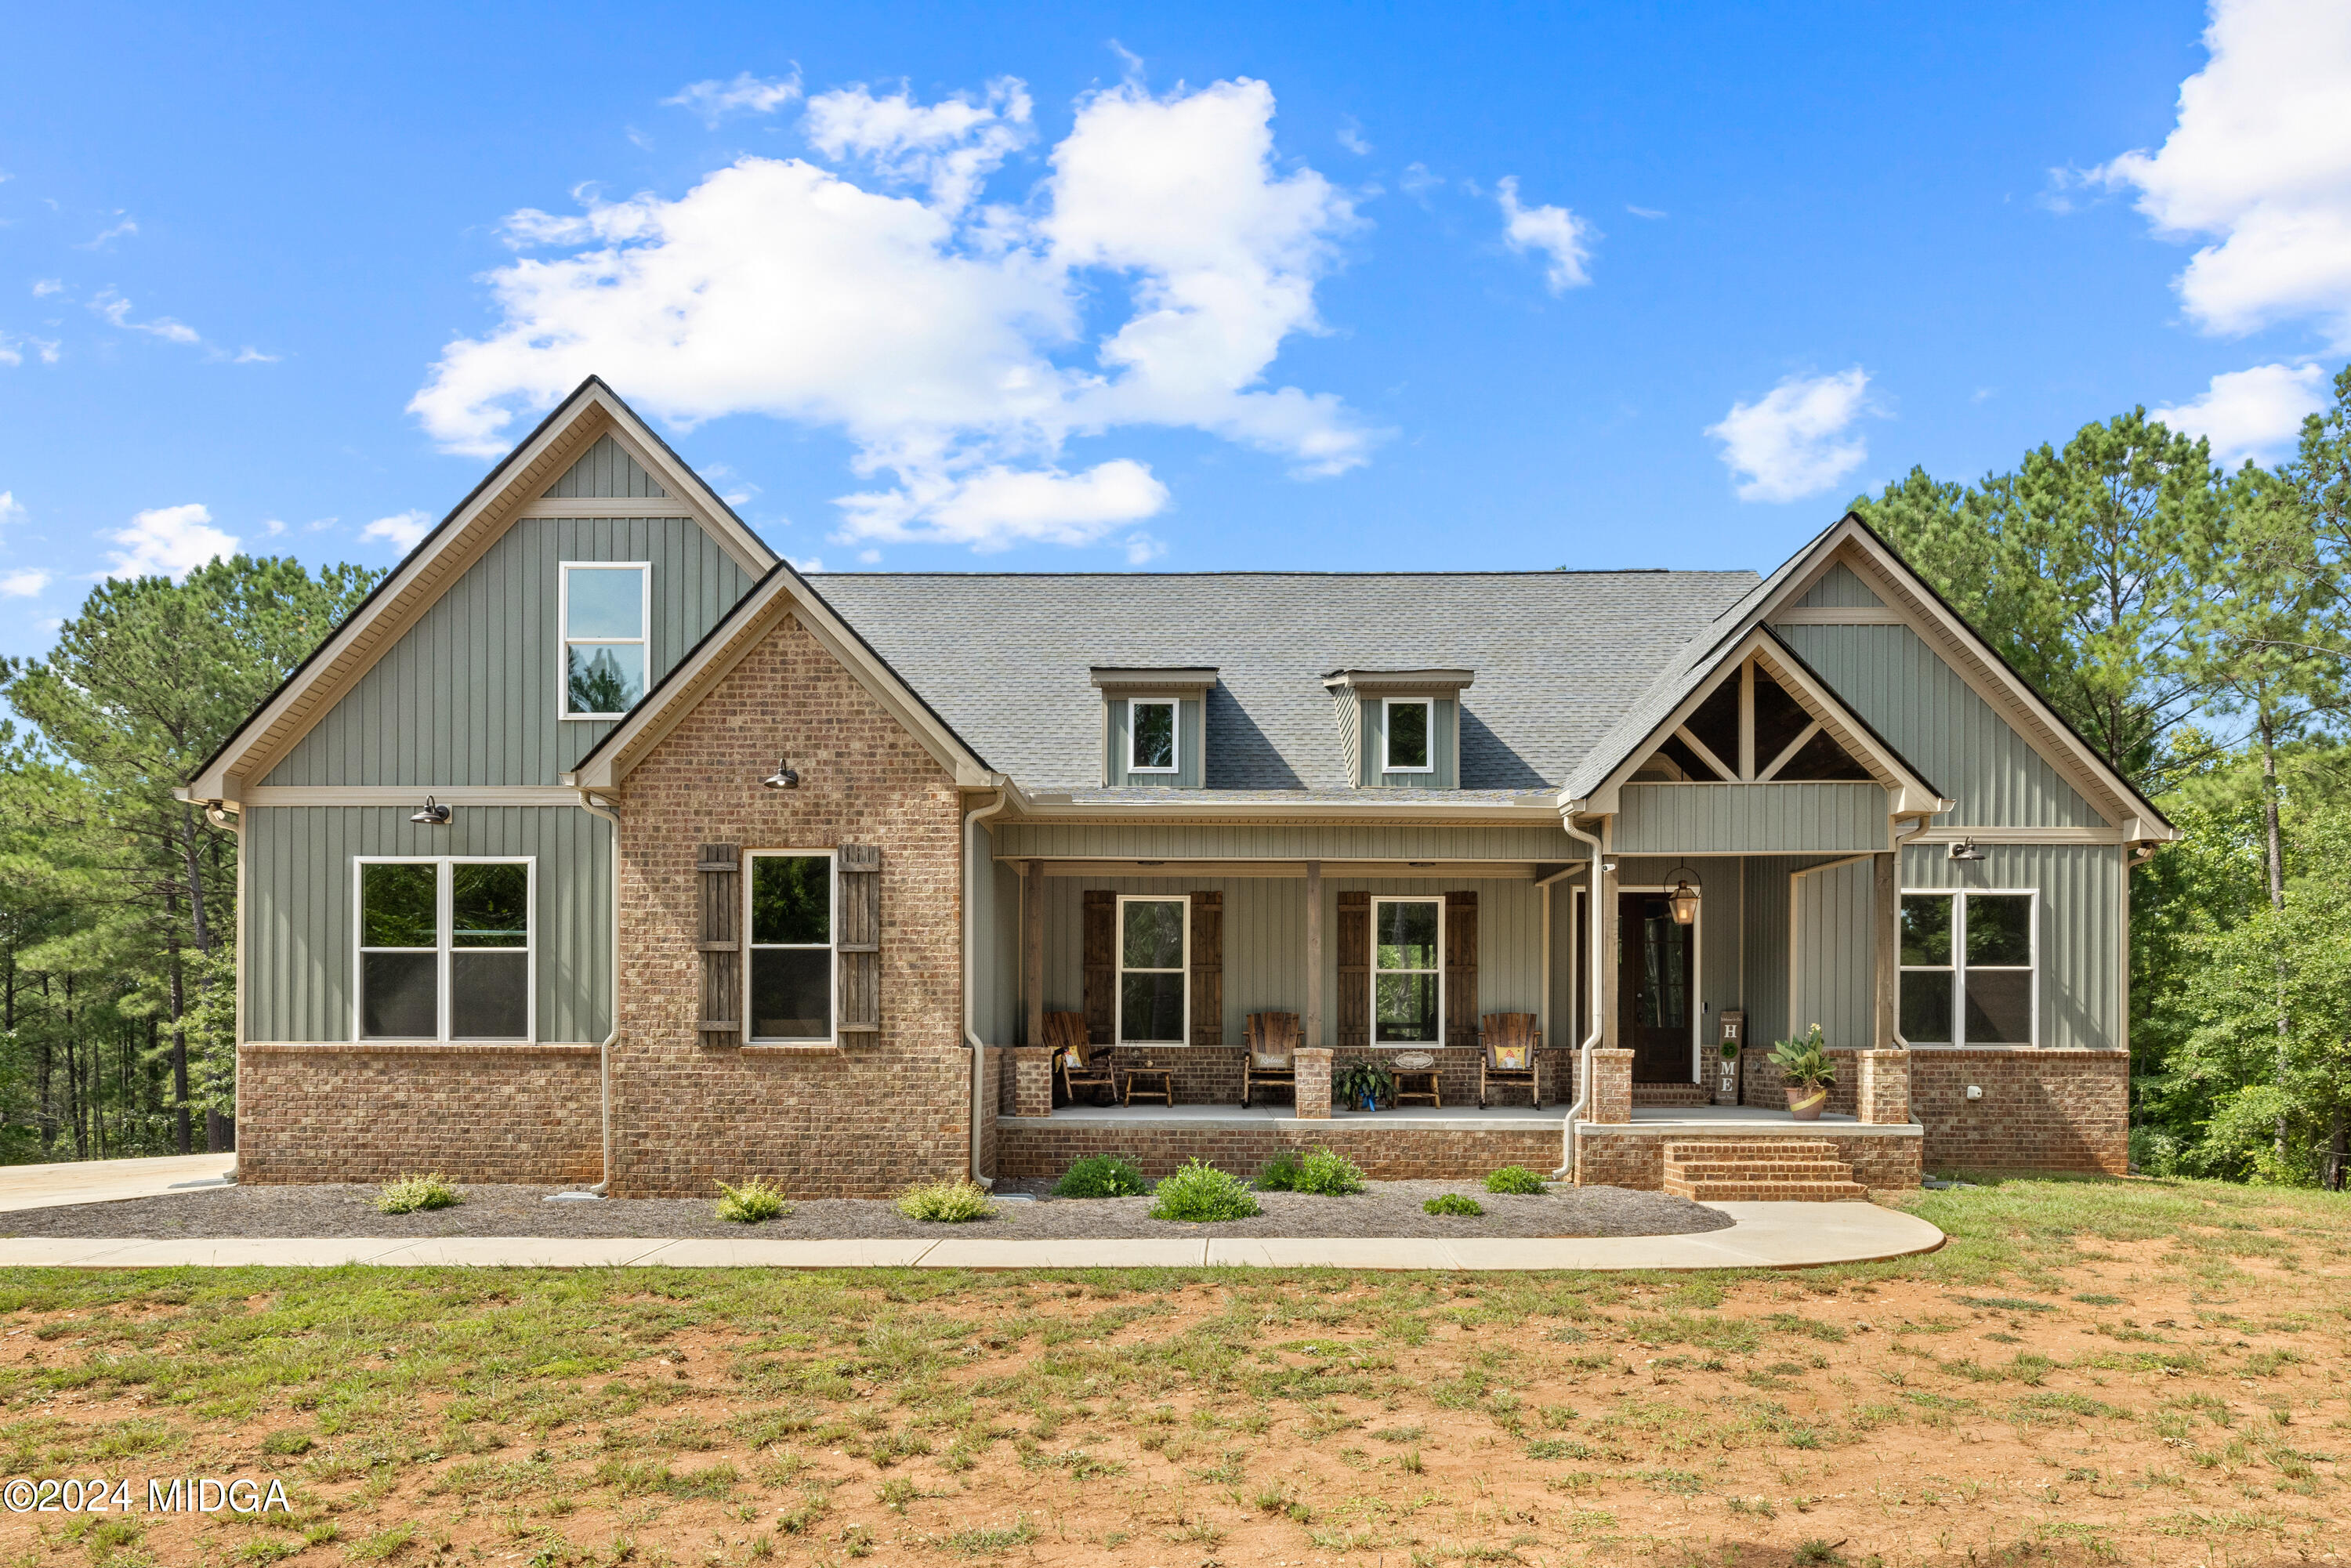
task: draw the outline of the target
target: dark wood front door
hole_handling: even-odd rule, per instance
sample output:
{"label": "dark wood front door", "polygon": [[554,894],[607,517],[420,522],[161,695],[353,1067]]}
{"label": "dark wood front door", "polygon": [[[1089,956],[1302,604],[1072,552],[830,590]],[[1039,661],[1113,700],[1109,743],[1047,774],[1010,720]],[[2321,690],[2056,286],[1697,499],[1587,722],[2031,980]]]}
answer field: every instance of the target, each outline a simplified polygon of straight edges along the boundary
{"label": "dark wood front door", "polygon": [[1686,1083],[1694,1082],[1691,1018],[1694,1001],[1694,926],[1676,924],[1665,894],[1629,893],[1619,895],[1619,1029],[1621,1044],[1635,1051],[1632,1076],[1636,1083]]}

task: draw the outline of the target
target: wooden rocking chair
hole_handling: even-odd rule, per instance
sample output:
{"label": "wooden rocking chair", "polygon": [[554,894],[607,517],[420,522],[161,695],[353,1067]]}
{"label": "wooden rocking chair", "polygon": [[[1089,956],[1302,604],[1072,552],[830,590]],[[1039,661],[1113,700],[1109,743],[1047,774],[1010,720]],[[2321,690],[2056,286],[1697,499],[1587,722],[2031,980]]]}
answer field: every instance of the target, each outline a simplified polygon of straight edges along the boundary
{"label": "wooden rocking chair", "polygon": [[1284,1012],[1249,1013],[1247,1023],[1242,1106],[1249,1107],[1252,1092],[1259,1084],[1289,1087],[1296,1098],[1295,1051],[1301,1040],[1298,1014]]}
{"label": "wooden rocking chair", "polygon": [[1524,1013],[1486,1014],[1482,1019],[1479,1103],[1482,1109],[1489,1103],[1489,1088],[1523,1088],[1530,1093],[1531,1105],[1541,1108],[1538,1062],[1541,1037],[1537,1015]]}
{"label": "wooden rocking chair", "polygon": [[1117,1090],[1112,1069],[1111,1048],[1095,1049],[1091,1045],[1084,1014],[1074,1012],[1052,1012],[1045,1015],[1045,1042],[1053,1049],[1052,1063],[1061,1079],[1064,1097],[1074,1105],[1079,1086],[1109,1091],[1114,1103]]}

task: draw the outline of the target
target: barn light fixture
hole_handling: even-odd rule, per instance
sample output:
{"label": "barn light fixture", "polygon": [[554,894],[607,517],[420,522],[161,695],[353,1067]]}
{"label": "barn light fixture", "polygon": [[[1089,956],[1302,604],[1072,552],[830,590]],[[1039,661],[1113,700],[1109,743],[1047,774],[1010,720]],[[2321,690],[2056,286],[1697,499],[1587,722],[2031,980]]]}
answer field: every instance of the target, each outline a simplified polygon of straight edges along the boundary
{"label": "barn light fixture", "polygon": [[799,784],[799,774],[789,766],[788,759],[779,757],[778,770],[761,780],[762,787],[771,789],[796,789]]}
{"label": "barn light fixture", "polygon": [[429,793],[423,806],[411,815],[409,820],[413,824],[436,826],[447,825],[453,818],[453,807],[438,802]]}
{"label": "barn light fixture", "polygon": [[1985,852],[1971,837],[1950,845],[1948,857],[1954,862],[1981,862],[1987,859]]}

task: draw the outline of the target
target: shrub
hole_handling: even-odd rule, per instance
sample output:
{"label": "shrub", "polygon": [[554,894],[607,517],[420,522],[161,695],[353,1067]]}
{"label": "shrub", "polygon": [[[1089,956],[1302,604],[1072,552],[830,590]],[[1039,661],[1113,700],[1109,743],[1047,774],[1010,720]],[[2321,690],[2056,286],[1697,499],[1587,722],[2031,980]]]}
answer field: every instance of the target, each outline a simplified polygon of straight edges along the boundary
{"label": "shrub", "polygon": [[1252,1218],[1262,1212],[1247,1183],[1195,1157],[1158,1185],[1151,1218],[1186,1222],[1211,1222]]}
{"label": "shrub", "polygon": [[1426,1200],[1423,1206],[1424,1211],[1431,1215],[1468,1217],[1480,1217],[1484,1212],[1482,1206],[1473,1198],[1458,1194],[1447,1194]]}
{"label": "shrub", "polygon": [[1262,1166],[1254,1184],[1261,1191],[1296,1191],[1302,1165],[1301,1157],[1294,1150],[1283,1150]]}
{"label": "shrub", "polygon": [[1151,1186],[1137,1166],[1123,1156],[1089,1156],[1076,1161],[1052,1188],[1055,1196],[1067,1198],[1107,1198],[1146,1195]]}
{"label": "shrub", "polygon": [[1485,1179],[1484,1186],[1489,1193],[1513,1195],[1542,1195],[1547,1189],[1546,1179],[1540,1174],[1527,1167],[1513,1165],[1496,1170]]}
{"label": "shrub", "polygon": [[464,1201],[455,1183],[444,1174],[403,1175],[381,1187],[374,1205],[381,1213],[397,1215],[456,1206]]}
{"label": "shrub", "polygon": [[757,1223],[788,1215],[790,1211],[780,1191],[763,1177],[755,1176],[739,1186],[717,1183],[723,1196],[716,1206],[715,1214],[719,1220],[747,1224]]}
{"label": "shrub", "polygon": [[1314,1149],[1305,1156],[1295,1179],[1293,1191],[1319,1196],[1343,1196],[1360,1193],[1365,1189],[1361,1171],[1350,1161],[1327,1147]]}
{"label": "shrub", "polygon": [[985,1189],[966,1178],[916,1184],[909,1187],[895,1202],[900,1211],[915,1220],[958,1223],[991,1218],[994,1212]]}

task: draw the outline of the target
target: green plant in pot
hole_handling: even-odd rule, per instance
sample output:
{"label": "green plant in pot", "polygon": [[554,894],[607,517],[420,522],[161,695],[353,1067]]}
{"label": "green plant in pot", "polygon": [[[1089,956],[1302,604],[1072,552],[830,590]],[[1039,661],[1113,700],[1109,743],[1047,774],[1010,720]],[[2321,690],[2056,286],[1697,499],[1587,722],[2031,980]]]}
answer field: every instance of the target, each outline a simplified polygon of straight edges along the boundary
{"label": "green plant in pot", "polygon": [[1392,1071],[1384,1063],[1373,1059],[1364,1058],[1350,1061],[1336,1076],[1333,1090],[1341,1103],[1368,1111],[1377,1110],[1384,1103],[1393,1104],[1395,1080]]}
{"label": "green plant in pot", "polygon": [[1804,1036],[1775,1042],[1770,1058],[1785,1080],[1790,1113],[1796,1120],[1817,1121],[1826,1104],[1836,1070],[1827,1055],[1821,1028],[1815,1023]]}

